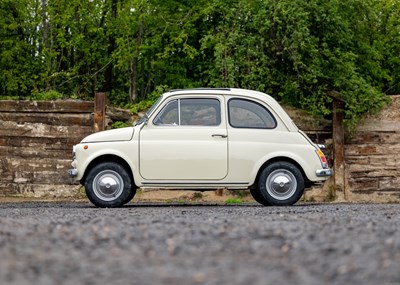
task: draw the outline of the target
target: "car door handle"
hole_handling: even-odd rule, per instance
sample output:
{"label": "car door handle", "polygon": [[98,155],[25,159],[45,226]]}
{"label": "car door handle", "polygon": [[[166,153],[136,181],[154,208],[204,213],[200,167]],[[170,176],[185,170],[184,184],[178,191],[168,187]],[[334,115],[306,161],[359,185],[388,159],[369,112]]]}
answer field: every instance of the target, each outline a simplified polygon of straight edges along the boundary
{"label": "car door handle", "polygon": [[212,137],[216,137],[227,138],[228,136],[229,135],[221,134],[213,134]]}

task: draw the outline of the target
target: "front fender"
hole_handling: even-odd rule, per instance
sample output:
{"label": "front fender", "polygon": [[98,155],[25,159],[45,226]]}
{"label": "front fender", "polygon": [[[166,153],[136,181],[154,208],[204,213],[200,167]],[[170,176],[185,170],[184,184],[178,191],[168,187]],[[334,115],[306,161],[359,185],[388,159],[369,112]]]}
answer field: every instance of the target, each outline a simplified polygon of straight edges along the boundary
{"label": "front fender", "polygon": [[[76,179],[80,180],[85,177],[87,173],[89,165],[93,162],[97,160],[102,161],[106,161],[105,157],[117,157],[125,162],[130,168],[135,179],[137,172],[136,174],[137,164],[137,147],[135,151],[135,149],[131,142],[114,142],[114,144],[118,144],[118,147],[110,147],[110,143],[83,144],[77,145],[76,150],[76,166],[77,172]],[[127,154],[133,154],[128,156]]]}

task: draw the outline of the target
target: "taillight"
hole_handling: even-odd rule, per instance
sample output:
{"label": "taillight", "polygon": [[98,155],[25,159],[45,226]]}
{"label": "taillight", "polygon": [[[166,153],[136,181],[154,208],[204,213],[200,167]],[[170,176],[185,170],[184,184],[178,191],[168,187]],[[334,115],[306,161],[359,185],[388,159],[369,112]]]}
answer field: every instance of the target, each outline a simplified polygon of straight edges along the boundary
{"label": "taillight", "polygon": [[327,160],[323,152],[319,149],[317,149],[316,152],[318,155],[320,159],[322,167],[324,168],[328,168],[328,165]]}

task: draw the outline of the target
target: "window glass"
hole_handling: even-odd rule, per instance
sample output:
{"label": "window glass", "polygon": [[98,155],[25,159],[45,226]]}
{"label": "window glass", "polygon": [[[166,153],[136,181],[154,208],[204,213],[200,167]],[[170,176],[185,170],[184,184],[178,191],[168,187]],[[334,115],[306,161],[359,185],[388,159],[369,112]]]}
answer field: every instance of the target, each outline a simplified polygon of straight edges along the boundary
{"label": "window glass", "polygon": [[181,125],[187,125],[210,126],[214,126],[219,125],[221,121],[220,110],[220,104],[219,100],[215,99],[207,99],[200,98],[196,99],[181,99],[180,102]]}
{"label": "window glass", "polygon": [[159,113],[154,120],[154,125],[179,125],[208,126],[216,126],[221,123],[220,106],[220,102],[216,99],[196,98],[194,99],[180,99],[169,102]]}
{"label": "window glass", "polygon": [[170,102],[159,112],[159,113],[154,120],[154,124],[157,125],[179,125],[178,106],[178,100],[174,100]]}
{"label": "window glass", "polygon": [[241,128],[257,128],[270,129],[275,128],[277,124],[275,119],[269,111],[263,106],[255,102],[249,100],[239,99],[232,99],[228,102],[229,114],[229,122],[232,127]]}

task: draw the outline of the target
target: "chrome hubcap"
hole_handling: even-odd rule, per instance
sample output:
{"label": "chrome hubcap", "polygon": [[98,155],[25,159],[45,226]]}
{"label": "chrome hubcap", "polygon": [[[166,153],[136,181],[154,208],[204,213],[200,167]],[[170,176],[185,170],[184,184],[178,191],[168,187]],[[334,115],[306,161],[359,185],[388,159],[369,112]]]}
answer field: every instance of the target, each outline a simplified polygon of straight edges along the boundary
{"label": "chrome hubcap", "polygon": [[290,172],[284,169],[279,169],[272,172],[268,177],[266,183],[266,188],[269,194],[274,198],[278,200],[285,200],[293,196],[296,190],[297,186],[297,182],[295,176]]}
{"label": "chrome hubcap", "polygon": [[97,174],[93,181],[93,189],[97,197],[105,201],[110,201],[114,200],[120,196],[124,187],[124,183],[121,176],[117,172],[110,170],[104,170]]}

